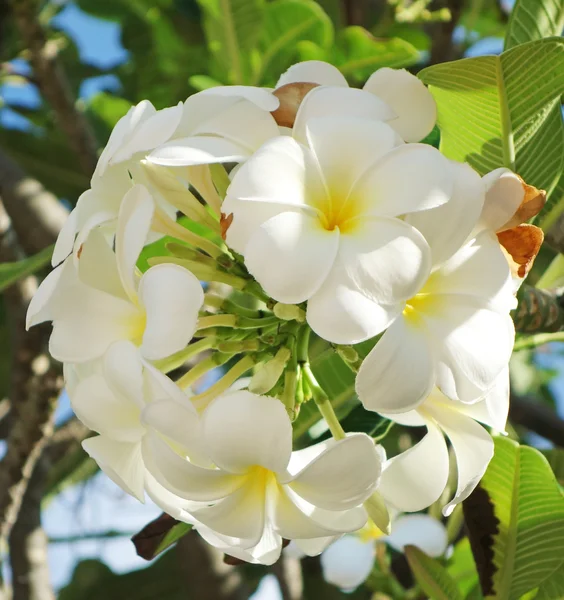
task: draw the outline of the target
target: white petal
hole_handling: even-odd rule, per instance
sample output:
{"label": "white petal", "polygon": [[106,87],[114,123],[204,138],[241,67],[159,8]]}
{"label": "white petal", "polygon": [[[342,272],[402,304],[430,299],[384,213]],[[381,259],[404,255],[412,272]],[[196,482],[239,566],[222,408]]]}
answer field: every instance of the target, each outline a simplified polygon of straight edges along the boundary
{"label": "white petal", "polygon": [[82,443],[84,450],[93,458],[108,477],[122,489],[144,503],[144,485],[145,469],[142,458],[140,444],[136,442],[117,441],[106,436],[101,435],[86,439]]}
{"label": "white petal", "polygon": [[325,189],[314,156],[310,150],[288,137],[278,137],[266,143],[238,170],[227,193],[235,198],[267,202],[302,208],[315,205],[323,201],[326,195]]}
{"label": "white petal", "polygon": [[375,563],[375,552],[373,540],[362,542],[357,536],[346,535],[328,547],[321,556],[321,563],[324,579],[330,583],[344,590],[351,590],[362,584],[369,576]]}
{"label": "white petal", "polygon": [[447,446],[442,433],[432,422],[428,422],[428,432],[423,439],[413,447],[393,458],[389,461],[382,475],[381,482],[378,490],[385,500],[401,511],[412,512],[421,510],[429,506],[440,497],[447,483],[449,471],[449,456]]}
{"label": "white petal", "polygon": [[177,496],[168,490],[163,486],[153,477],[149,471],[145,470],[145,490],[147,495],[151,500],[155,504],[162,510],[174,518],[181,521],[191,524],[197,524],[196,519],[191,516],[190,510],[201,507],[201,503],[197,503],[186,500]]}
{"label": "white petal", "polygon": [[87,240],[79,247],[81,248],[77,254],[78,258],[78,275],[81,281],[86,285],[97,289],[124,300],[129,301],[129,298],[123,287],[118,269],[116,256],[107,240],[100,230],[95,230],[90,232]]}
{"label": "white petal", "polygon": [[180,102],[177,106],[166,108],[158,111],[148,119],[142,122],[131,134],[127,142],[120,147],[114,154],[110,160],[110,164],[114,164],[128,159],[138,152],[148,151],[166,142],[174,133],[180,121],[183,104]]}
{"label": "white petal", "polygon": [[208,136],[195,136],[173,140],[158,147],[147,156],[148,161],[158,165],[175,167],[210,164],[226,162],[240,162],[249,156],[250,151],[240,145],[229,140]]}
{"label": "white petal", "polygon": [[507,168],[499,168],[490,172],[483,177],[483,181],[487,190],[483,210],[480,219],[480,229],[487,229],[494,232],[503,227],[507,221],[511,219],[524,199],[525,191],[523,184],[519,177]]}
{"label": "white petal", "polygon": [[455,506],[469,496],[475,488],[485,472],[494,452],[494,441],[486,430],[472,419],[467,417],[452,409],[437,408],[434,407],[427,409],[450,439],[456,456],[458,479],[457,491],[454,497],[442,510],[446,517],[453,511]]}
{"label": "white petal", "polygon": [[509,369],[505,368],[500,374],[496,380],[493,388],[486,394],[485,401],[489,416],[489,421],[482,421],[489,425],[501,432],[505,432],[509,410],[510,397],[509,376]]}
{"label": "white petal", "polygon": [[438,294],[461,294],[468,295],[480,300],[483,304],[502,311],[508,311],[513,308],[514,296],[510,270],[506,259],[496,238],[487,232],[483,233],[463,247],[444,263],[432,274],[423,291],[427,293]]}
{"label": "white petal", "polygon": [[[430,210],[411,213],[406,216],[406,221],[418,229],[423,235],[431,248],[433,264],[438,265],[450,257],[467,241],[477,222],[483,206],[485,191],[483,183],[479,175],[468,164],[462,164],[451,161],[451,168],[455,171],[456,175],[452,197],[446,204]],[[444,223],[450,224],[447,228]]]}
{"label": "white petal", "polygon": [[305,301],[317,291],[327,276],[333,264],[339,245],[339,230],[328,231],[322,227],[317,217],[293,212],[284,212],[270,219],[261,225],[251,237],[244,251],[245,264],[250,273],[271,297],[280,302],[295,304]]}
{"label": "white petal", "polygon": [[441,206],[451,198],[454,184],[454,172],[448,160],[436,149],[428,145],[420,144],[400,145],[377,161],[354,186],[352,193],[369,199],[372,214],[380,216],[395,216]]}
{"label": "white petal", "polygon": [[297,63],[290,67],[279,79],[275,87],[278,88],[289,83],[316,83],[322,85],[349,87],[347,81],[337,68],[326,62],[314,60]]}
{"label": "white petal", "polygon": [[219,534],[245,539],[248,547],[256,545],[262,537],[265,525],[265,502],[264,489],[251,480],[222,500],[211,506],[195,510],[192,513],[196,519]]}
{"label": "white petal", "polygon": [[154,212],[154,202],[147,188],[141,185],[135,185],[123,198],[118,218],[118,223],[116,235],[116,254],[121,281],[130,299],[135,302],[137,297],[135,271],[138,258],[146,242]]}
{"label": "white petal", "polygon": [[289,486],[278,486],[276,492],[276,496],[272,518],[275,529],[284,539],[309,539],[332,536],[338,533],[332,528],[325,527],[300,509],[299,505],[294,500],[295,494]]}
{"label": "white petal", "polygon": [[75,207],[68,216],[60,231],[55,244],[51,261],[52,266],[55,267],[65,259],[72,251],[75,237],[78,230],[78,209]]}
{"label": "white petal", "polygon": [[514,336],[512,322],[508,314],[503,315],[488,309],[483,308],[469,296],[443,295],[431,315],[427,315],[426,319],[438,360],[437,385],[448,397],[468,402],[472,402],[484,395],[494,384],[497,377],[507,365],[513,348]]}
{"label": "white petal", "polygon": [[181,405],[173,400],[159,400],[152,402],[145,407],[142,414],[142,419],[145,424],[162,434],[193,462],[202,465],[210,462],[204,454],[200,423],[199,419],[196,413]]}
{"label": "white petal", "polygon": [[243,254],[246,247],[253,233],[265,222],[271,218],[283,212],[289,212],[289,208],[282,204],[265,202],[259,202],[239,200],[228,194],[223,202],[221,210],[225,215],[233,214],[233,219],[227,231],[226,238],[227,244],[237,252]]}
{"label": "white petal", "polygon": [[373,337],[381,332],[396,318],[403,308],[403,302],[415,294],[426,279],[431,266],[430,251],[424,239],[417,230],[397,219],[381,218],[368,218],[355,221],[354,230],[341,235],[339,250],[333,268],[325,282],[308,303],[307,316],[308,322],[314,331],[323,338],[335,343],[356,343]]}
{"label": "white petal", "polygon": [[203,290],[197,278],[189,271],[177,265],[169,264],[153,266],[142,277],[139,286],[139,299],[145,310],[147,319],[141,350],[144,356],[151,360],[164,358],[184,348],[192,338],[196,329],[199,310],[203,303]]}
{"label": "white petal", "polygon": [[354,117],[365,120],[388,121],[396,116],[393,110],[382,100],[373,95],[358,89],[343,87],[322,86],[312,89],[304,98],[297,112],[292,135],[298,142],[305,143],[306,139],[306,129],[312,118]]}
{"label": "white petal", "polygon": [[435,124],[437,116],[437,108],[433,96],[419,79],[404,69],[381,68],[372,74],[364,86],[364,90],[373,93],[387,103],[397,115],[397,119],[390,121],[390,125],[408,142],[418,142],[431,132]]}
{"label": "white petal", "polygon": [[184,499],[194,501],[209,502],[226,497],[242,486],[245,481],[244,477],[230,475],[219,469],[204,468],[191,463],[178,455],[155,432],[149,431],[143,439],[142,447],[144,460],[148,469],[158,482],[171,492]]}
{"label": "white petal", "polygon": [[235,96],[244,98],[250,101],[258,107],[265,111],[271,112],[276,110],[279,106],[279,101],[277,97],[273,95],[272,91],[267,89],[252,86],[236,85],[230,86],[219,86],[207,89],[199,93],[203,96],[208,95]]}
{"label": "white petal", "polygon": [[116,441],[131,442],[138,442],[144,434],[144,429],[140,420],[140,408],[128,398],[112,390],[101,376],[94,375],[79,382],[72,395],[71,404],[74,411],[80,420],[91,429],[110,437]]}
{"label": "white petal", "polygon": [[446,528],[438,519],[426,514],[410,514],[398,517],[393,523],[392,533],[386,539],[387,543],[399,552],[403,552],[405,545],[414,545],[431,557],[439,557],[444,554],[448,545],[448,538]]}
{"label": "white petal", "polygon": [[73,271],[72,259],[53,269],[43,280],[34,294],[28,307],[26,317],[26,329],[43,322],[53,320],[52,301],[56,302],[56,298],[60,293],[62,286],[65,286],[65,279],[69,276],[65,272],[70,270]]}
{"label": "white petal", "polygon": [[325,537],[310,539],[302,539],[294,540],[290,545],[294,542],[299,551],[308,556],[316,556],[320,554],[333,542],[340,538],[340,534],[336,536]]}
{"label": "white petal", "polygon": [[140,409],[144,408],[145,401],[143,393],[143,365],[138,348],[132,342],[123,340],[116,342],[110,346],[104,355],[102,363],[104,377],[113,390],[136,405]]}
{"label": "white petal", "polygon": [[404,413],[395,414],[391,414],[382,412],[381,415],[401,425],[412,427],[426,426],[426,420],[421,416],[417,410],[412,410]]}
{"label": "white petal", "polygon": [[286,470],[290,457],[292,444],[292,431],[291,424],[283,404],[277,399],[265,396],[258,396],[247,391],[240,391],[217,398],[207,409],[202,418],[204,438],[210,457],[217,466],[231,472],[236,473],[245,472],[250,466],[261,466],[274,472]]}
{"label": "white petal", "polygon": [[[271,138],[279,135],[279,129],[271,113],[260,108],[254,103],[242,97],[220,95],[207,92],[192,95],[186,102],[182,123],[175,137],[202,135],[225,139],[245,149],[249,155]],[[193,112],[188,119],[188,110]],[[186,127],[190,120],[190,128]]]}
{"label": "white petal", "polygon": [[371,121],[346,115],[333,118],[310,118],[305,127],[308,144],[315,154],[333,204],[345,204],[354,184],[370,165],[374,163],[397,145],[396,133],[386,124],[378,121]]}
{"label": "white petal", "polygon": [[375,448],[373,440],[364,434],[355,434],[337,442],[327,449],[296,475],[288,485],[300,496],[315,506],[332,511],[341,511],[357,506],[367,499],[374,490],[380,477],[382,465],[379,453]]}
{"label": "white petal", "polygon": [[407,412],[419,405],[431,391],[435,382],[435,359],[424,324],[399,317],[389,328],[364,360],[356,378],[356,391],[365,408],[374,411],[394,414]]}

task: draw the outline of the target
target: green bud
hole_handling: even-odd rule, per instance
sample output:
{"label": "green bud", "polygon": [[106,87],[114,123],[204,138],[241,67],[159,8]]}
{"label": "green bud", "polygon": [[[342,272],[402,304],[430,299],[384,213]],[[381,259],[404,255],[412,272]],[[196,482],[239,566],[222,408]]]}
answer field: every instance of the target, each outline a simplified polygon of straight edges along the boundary
{"label": "green bud", "polygon": [[379,529],[387,535],[391,532],[389,513],[385,503],[381,496],[375,491],[364,503],[364,507],[370,518]]}
{"label": "green bud", "polygon": [[273,308],[274,315],[282,320],[289,321],[295,320],[299,322],[305,322],[305,313],[299,306],[290,304],[276,303]]}
{"label": "green bud", "polygon": [[252,392],[258,394],[264,394],[270,391],[276,384],[282,375],[291,354],[289,348],[281,348],[273,358],[261,366],[254,374],[249,384],[248,389]]}

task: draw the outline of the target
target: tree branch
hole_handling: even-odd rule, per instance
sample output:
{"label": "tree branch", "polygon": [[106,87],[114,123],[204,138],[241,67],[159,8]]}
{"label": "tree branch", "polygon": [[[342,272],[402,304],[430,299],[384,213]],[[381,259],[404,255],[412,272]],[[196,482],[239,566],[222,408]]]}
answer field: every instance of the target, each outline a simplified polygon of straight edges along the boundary
{"label": "tree branch", "polygon": [[453,60],[457,58],[453,42],[453,33],[456,28],[464,7],[464,0],[448,0],[446,4],[451,14],[451,20],[434,24],[432,28],[432,45],[430,55],[430,65]]}
{"label": "tree branch", "polygon": [[[7,450],[0,463],[0,546],[4,544],[16,520],[30,477],[48,438],[53,430],[53,414],[56,401],[62,387],[61,365],[52,360],[47,352],[48,326],[38,326],[27,334],[25,330],[25,318],[28,305],[37,285],[35,277],[27,277],[7,289],[4,294],[8,321],[11,328],[12,346],[12,362],[10,386],[11,427],[7,437]],[[18,260],[22,252],[8,216],[0,204],[0,261]]]}
{"label": "tree branch", "polygon": [[553,410],[531,397],[521,396],[511,394],[509,418],[515,424],[520,425],[533,432],[545,438],[560,447],[564,448],[564,421],[559,418]]}
{"label": "tree branch", "polygon": [[522,285],[517,295],[518,307],[511,313],[517,332],[530,334],[541,333],[552,333],[564,330],[564,290],[560,289],[554,290],[543,290],[526,285]]}
{"label": "tree branch", "polygon": [[11,7],[24,42],[31,55],[31,63],[41,92],[53,109],[59,125],[67,137],[71,146],[77,155],[84,173],[89,176],[94,172],[97,160],[97,143],[93,132],[85,116],[77,110],[73,93],[58,59],[56,43],[48,40],[44,31],[38,19],[38,9],[35,0],[11,0]]}
{"label": "tree branch", "polygon": [[68,211],[54,195],[49,192],[36,180],[27,176],[25,172],[10,158],[0,150],[0,197],[22,249],[27,254],[34,254],[55,242],[56,238],[68,215]]}
{"label": "tree branch", "polygon": [[300,560],[287,556],[283,553],[279,560],[271,567],[272,572],[275,576],[278,582],[283,600],[301,600],[303,596],[303,580]]}
{"label": "tree branch", "polygon": [[41,525],[41,507],[46,471],[46,464],[43,457],[36,466],[23,499],[22,505],[9,539],[10,562],[12,574],[12,587],[13,593],[12,600],[54,600],[55,596],[51,585],[47,557],[48,539]]}

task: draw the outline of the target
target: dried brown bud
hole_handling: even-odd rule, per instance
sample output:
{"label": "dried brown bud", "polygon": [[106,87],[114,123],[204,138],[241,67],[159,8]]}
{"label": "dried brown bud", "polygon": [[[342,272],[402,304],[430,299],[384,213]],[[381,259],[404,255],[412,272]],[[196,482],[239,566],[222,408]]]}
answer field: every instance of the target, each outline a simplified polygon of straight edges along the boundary
{"label": "dried brown bud", "polygon": [[233,220],[233,213],[226,215],[225,213],[221,213],[220,219],[220,223],[221,237],[225,242],[227,232]]}
{"label": "dried brown bud", "polygon": [[302,82],[285,84],[272,93],[280,100],[280,107],[271,113],[278,125],[291,128],[293,127],[297,112],[304,98],[309,92],[319,84]]}
{"label": "dried brown bud", "polygon": [[543,231],[539,228],[533,225],[525,224],[521,224],[516,227],[498,233],[497,235],[499,242],[509,256],[512,273],[520,278],[524,278],[531,269],[542,244],[544,237]]}
{"label": "dried brown bud", "polygon": [[522,183],[525,192],[523,200],[513,217],[499,230],[503,231],[514,228],[535,216],[542,210],[546,202],[546,193],[544,190],[540,190],[533,186],[526,184],[524,180],[518,176]]}

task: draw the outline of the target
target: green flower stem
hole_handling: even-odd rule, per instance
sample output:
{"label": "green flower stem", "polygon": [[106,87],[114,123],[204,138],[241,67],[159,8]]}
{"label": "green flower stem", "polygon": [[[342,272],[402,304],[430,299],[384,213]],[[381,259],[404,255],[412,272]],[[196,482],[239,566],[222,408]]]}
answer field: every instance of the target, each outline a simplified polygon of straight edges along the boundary
{"label": "green flower stem", "polygon": [[180,388],[185,389],[189,387],[209,371],[227,362],[232,358],[233,354],[228,354],[214,353],[213,355],[202,361],[191,369],[176,382]]}
{"label": "green flower stem", "polygon": [[224,298],[213,294],[205,294],[205,304],[216,309],[235,314],[252,318],[259,318],[263,316],[262,311],[245,307],[238,304],[228,298]]}
{"label": "green flower stem", "polygon": [[216,347],[219,352],[228,353],[241,353],[255,351],[259,350],[260,344],[257,339],[248,339],[250,340],[236,341],[220,341]]}
{"label": "green flower stem", "polygon": [[236,315],[228,314],[220,314],[218,315],[211,315],[198,318],[197,331],[211,327],[235,327],[237,323],[237,319]]}
{"label": "green flower stem", "polygon": [[564,332],[556,332],[554,333],[542,333],[522,338],[516,341],[514,345],[514,351],[517,351],[525,349],[532,348],[552,342],[560,342],[564,341]]}
{"label": "green flower stem", "polygon": [[181,259],[173,256],[149,257],[148,262],[150,266],[161,264],[176,264],[189,270],[201,281],[215,282],[227,284],[236,289],[242,290],[247,285],[247,280],[219,270],[213,266],[206,264],[199,259],[195,260]]}
{"label": "green flower stem", "polygon": [[315,402],[321,414],[327,423],[330,431],[334,439],[339,440],[344,439],[346,435],[336,415],[328,397],[317,381],[311,370],[309,363],[303,364],[303,372],[308,384]]}
{"label": "green flower stem", "polygon": [[231,182],[227,173],[224,166],[218,163],[219,164],[212,164],[209,166],[210,172],[211,177],[214,185],[221,199],[224,199],[228,188]]}
{"label": "green flower stem", "polygon": [[306,325],[300,329],[298,333],[297,346],[297,359],[299,363],[304,364],[309,361],[309,343],[311,331],[310,327]]}
{"label": "green flower stem", "polygon": [[173,220],[160,209],[156,209],[154,214],[152,227],[155,232],[162,233],[178,239],[196,247],[201,249],[214,259],[223,254],[224,250],[209,240],[192,232]]}
{"label": "green flower stem", "polygon": [[191,400],[199,411],[203,411],[215,398],[224,393],[244,374],[256,365],[257,361],[255,357],[248,355],[237,362],[229,371],[207,390],[201,394],[194,396]]}
{"label": "green flower stem", "polygon": [[259,329],[273,325],[278,324],[278,319],[274,316],[269,316],[258,318],[253,318],[242,316],[237,316],[236,321],[236,327],[244,329]]}
{"label": "green flower stem", "polygon": [[244,286],[241,290],[252,295],[256,297],[265,303],[269,303],[271,300],[269,296],[264,292],[259,284],[253,280],[249,280],[251,281],[246,281]]}
{"label": "green flower stem", "polygon": [[215,336],[210,336],[201,339],[189,345],[182,350],[166,358],[154,362],[153,365],[163,372],[167,373],[179,367],[189,359],[206,350],[210,349],[216,344],[216,340]]}

